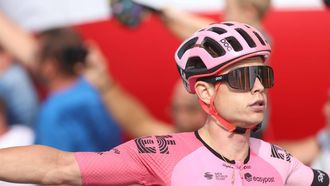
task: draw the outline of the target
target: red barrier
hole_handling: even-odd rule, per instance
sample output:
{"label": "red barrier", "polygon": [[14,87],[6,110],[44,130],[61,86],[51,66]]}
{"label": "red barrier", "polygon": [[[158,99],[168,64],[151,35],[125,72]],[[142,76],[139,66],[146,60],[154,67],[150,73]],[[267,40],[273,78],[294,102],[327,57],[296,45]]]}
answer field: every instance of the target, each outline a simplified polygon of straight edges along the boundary
{"label": "red barrier", "polygon": [[[322,114],[322,107],[326,97],[326,91],[330,84],[329,66],[330,62],[329,48],[330,38],[330,11],[271,11],[265,21],[265,26],[272,38],[273,50],[271,61],[275,71],[275,87],[270,91],[271,107],[270,125],[266,136],[269,140],[292,139],[300,138],[314,133],[325,124],[324,118]],[[171,34],[162,23],[157,16],[153,16],[135,29],[127,29],[114,20],[84,25],[77,27],[86,38],[91,38],[99,42],[109,60],[113,76],[131,93],[144,103],[155,116],[166,121],[170,121],[167,109],[169,105],[172,87],[178,76],[173,56],[175,50],[181,41]],[[215,14],[210,16],[217,17]]]}

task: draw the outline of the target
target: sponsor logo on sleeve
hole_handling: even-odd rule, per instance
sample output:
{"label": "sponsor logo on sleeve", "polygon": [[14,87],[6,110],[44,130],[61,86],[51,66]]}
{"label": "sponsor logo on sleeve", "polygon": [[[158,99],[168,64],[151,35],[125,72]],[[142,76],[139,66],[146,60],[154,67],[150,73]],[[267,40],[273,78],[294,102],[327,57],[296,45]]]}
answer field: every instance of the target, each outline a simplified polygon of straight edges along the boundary
{"label": "sponsor logo on sleeve", "polygon": [[163,154],[169,154],[169,145],[176,145],[176,144],[175,140],[173,140],[171,135],[167,135],[163,136],[156,136],[156,143],[154,139],[150,136],[139,138],[138,138],[134,140],[137,146],[139,154],[140,153],[156,153],[158,149],[160,153]]}
{"label": "sponsor logo on sleeve", "polygon": [[293,156],[285,150],[277,146],[272,144],[271,147],[271,157],[287,161],[287,162],[291,162],[291,158]]}

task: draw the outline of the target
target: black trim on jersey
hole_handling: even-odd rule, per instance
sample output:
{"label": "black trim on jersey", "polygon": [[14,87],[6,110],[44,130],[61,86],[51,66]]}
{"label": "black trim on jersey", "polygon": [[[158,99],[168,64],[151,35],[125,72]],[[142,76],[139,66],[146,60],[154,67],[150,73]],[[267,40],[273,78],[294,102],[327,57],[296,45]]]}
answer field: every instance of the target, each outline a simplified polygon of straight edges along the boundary
{"label": "black trim on jersey", "polygon": [[[235,164],[235,160],[230,160],[227,158],[223,156],[210,147],[200,136],[198,132],[199,131],[196,131],[194,132],[197,139],[202,142],[203,145],[216,156],[222,160],[231,164]],[[248,155],[244,161],[244,165],[245,164],[249,161],[250,157],[250,149],[249,147]]]}
{"label": "black trim on jersey", "polygon": [[311,169],[313,170],[314,178],[313,176],[313,181],[311,185],[312,186],[329,186],[329,175],[328,177],[327,173],[324,172],[320,170]]}

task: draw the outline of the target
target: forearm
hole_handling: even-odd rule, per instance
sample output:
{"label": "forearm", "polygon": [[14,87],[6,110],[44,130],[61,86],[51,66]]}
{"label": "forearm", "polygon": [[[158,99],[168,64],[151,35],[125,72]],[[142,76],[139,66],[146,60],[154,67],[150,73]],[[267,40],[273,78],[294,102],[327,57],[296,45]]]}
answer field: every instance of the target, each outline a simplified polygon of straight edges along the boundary
{"label": "forearm", "polygon": [[19,60],[29,67],[33,67],[34,66],[35,58],[35,53],[37,49],[37,42],[33,36],[28,33],[24,31],[17,25],[16,25],[8,19],[5,15],[0,12],[0,44],[9,52]]}
{"label": "forearm", "polygon": [[209,24],[214,22],[213,20],[208,18],[192,14],[193,13],[186,12],[176,9],[173,7],[168,7],[163,10],[163,19],[168,28],[177,36],[182,39],[185,39],[189,37],[193,33],[199,29]]}
{"label": "forearm", "polygon": [[139,137],[149,135],[156,135],[169,133],[174,132],[174,128],[167,124],[153,117],[139,101],[132,96],[127,93],[116,83],[112,83],[112,84],[102,90],[101,94],[108,108],[112,114],[118,121],[121,125],[124,130],[134,137]]}
{"label": "forearm", "polygon": [[81,182],[79,170],[78,166],[72,153],[68,153],[44,146],[33,145],[33,146],[20,147],[6,148],[0,150],[0,163],[1,167],[0,172],[0,180],[11,182],[25,183],[50,184],[55,185],[64,184],[79,185]]}
{"label": "forearm", "polygon": [[133,137],[139,137],[143,136],[150,135],[166,134],[174,131],[173,127],[158,120],[152,116],[144,106],[136,99],[131,95],[124,90],[112,79],[111,74],[108,73],[107,68],[107,62],[98,46],[91,44],[89,47],[88,67],[85,72],[86,77],[99,91],[107,108],[112,115],[116,119],[123,129]]}

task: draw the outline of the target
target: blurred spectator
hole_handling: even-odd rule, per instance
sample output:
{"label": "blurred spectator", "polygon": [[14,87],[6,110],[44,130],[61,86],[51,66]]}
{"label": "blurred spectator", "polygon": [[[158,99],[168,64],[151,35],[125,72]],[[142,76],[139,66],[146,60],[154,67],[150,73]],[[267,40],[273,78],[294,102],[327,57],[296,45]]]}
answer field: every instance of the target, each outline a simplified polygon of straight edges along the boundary
{"label": "blurred spectator", "polygon": [[[111,73],[108,73],[107,69],[108,69],[106,60],[98,47],[92,44],[89,48],[91,52],[90,58],[95,58],[89,60],[87,71],[85,73],[87,77],[99,90],[108,108],[115,118],[118,119],[125,130],[127,132],[132,136],[143,136],[153,134],[163,134],[174,131],[171,124],[167,124],[157,119],[151,115],[144,105],[127,92],[112,78]],[[175,131],[184,132],[197,130],[206,119],[206,113],[201,108],[197,100],[197,96],[187,93],[180,79],[175,85],[172,96],[171,113],[175,127]],[[127,117],[127,113],[129,113],[129,117]]]}
{"label": "blurred spectator", "polygon": [[328,90],[327,96],[327,100],[324,105],[323,110],[324,115],[326,119],[326,124],[325,128],[320,131],[317,135],[317,139],[319,150],[318,156],[314,158],[312,163],[311,165],[316,168],[327,171],[329,172],[330,170],[330,87]]}
{"label": "blurred spectator", "polygon": [[[165,134],[166,132],[183,132],[194,131],[200,128],[202,123],[206,120],[206,113],[201,108],[195,96],[186,92],[181,82],[176,83],[173,93],[171,107],[171,114],[175,128],[169,127],[173,125],[162,122],[156,118],[146,109],[144,105],[126,91],[113,79],[106,81],[107,73],[103,72],[104,73],[97,73],[99,78],[88,79],[99,89],[105,103],[112,114],[116,118],[120,121],[126,132],[127,132],[132,136],[143,136],[153,134]],[[129,113],[129,117],[127,117],[127,113]]]}
{"label": "blurred spectator", "polygon": [[88,63],[86,69],[84,73],[88,80],[99,90],[108,109],[112,114],[119,122],[119,123],[124,130],[126,132],[132,137],[137,137],[149,135],[157,135],[169,133],[174,131],[173,127],[170,125],[154,118],[142,104],[136,99],[122,88],[112,77],[110,73],[108,73],[107,61],[103,54],[97,45],[90,43],[88,49],[89,47],[90,54],[87,61]]}
{"label": "blurred spectator", "polygon": [[16,63],[11,55],[7,52],[0,45],[0,96],[2,96],[6,102],[7,107],[8,121],[9,124],[23,124],[33,128],[34,119],[35,119],[38,108],[38,100],[35,88],[27,72],[21,65]]}
{"label": "blurred spectator", "polygon": [[121,133],[117,124],[106,110],[98,93],[85,79],[80,76],[78,70],[84,66],[86,56],[87,52],[82,40],[78,34],[72,30],[67,28],[50,30],[39,34],[38,39],[25,32],[9,20],[3,15],[0,14],[0,41],[3,47],[9,51],[22,62],[27,66],[31,68],[38,78],[44,83],[50,94],[41,107],[36,124],[37,129],[36,134],[36,143],[52,146],[67,151],[104,151],[121,143]]}
{"label": "blurred spectator", "polygon": [[[0,95],[0,148],[4,148],[8,147],[19,146],[31,145],[32,144],[34,139],[34,135],[31,129],[25,126],[21,125],[21,123],[15,123],[15,125],[9,125],[8,121],[7,123],[6,104],[4,100]],[[17,184],[5,182],[0,181],[0,185],[3,186],[32,186],[29,184]]]}
{"label": "blurred spectator", "polygon": [[119,127],[112,117],[106,110],[98,93],[84,78],[79,75],[79,69],[83,68],[86,61],[87,51],[80,36],[74,31],[68,28],[54,29],[43,32],[39,36],[38,66],[37,74],[44,82],[50,94],[42,106],[37,120],[36,143],[55,147],[68,151],[105,151],[121,143],[121,133]]}
{"label": "blurred spectator", "polygon": [[[38,119],[37,142],[43,144],[57,147],[69,151],[103,151],[119,144],[120,140],[119,124],[134,137],[138,137],[142,135],[161,134],[167,133],[173,129],[163,124],[157,125],[153,122],[146,122],[149,124],[139,126],[134,123],[142,116],[130,114],[130,110],[139,109],[139,104],[137,103],[126,106],[127,100],[130,100],[130,96],[116,91],[111,91],[114,105],[116,105],[110,110],[119,123],[115,123],[108,112],[106,110],[98,93],[80,74],[84,69],[87,56],[89,65],[93,67],[93,64],[98,64],[97,60],[104,60],[98,48],[90,44],[89,49],[90,53],[87,55],[87,50],[78,34],[70,29],[55,29],[38,34],[38,39],[34,38],[7,19],[5,16],[0,14],[0,42],[10,51],[22,61],[25,65],[33,70],[45,84],[51,94],[43,105]],[[104,79],[98,71],[93,74],[94,70],[87,70],[86,73],[89,78],[93,76],[100,80]],[[104,71],[101,66],[98,70]],[[126,122],[128,119],[133,122]],[[86,69],[94,69],[90,67]],[[123,115],[116,113],[124,113]]]}
{"label": "blurred spectator", "polygon": [[185,89],[181,80],[180,78],[175,84],[172,95],[171,108],[171,115],[177,131],[180,132],[196,131],[198,129],[202,126],[206,119],[206,114],[202,109],[198,102],[197,96],[192,94],[189,94]]}

